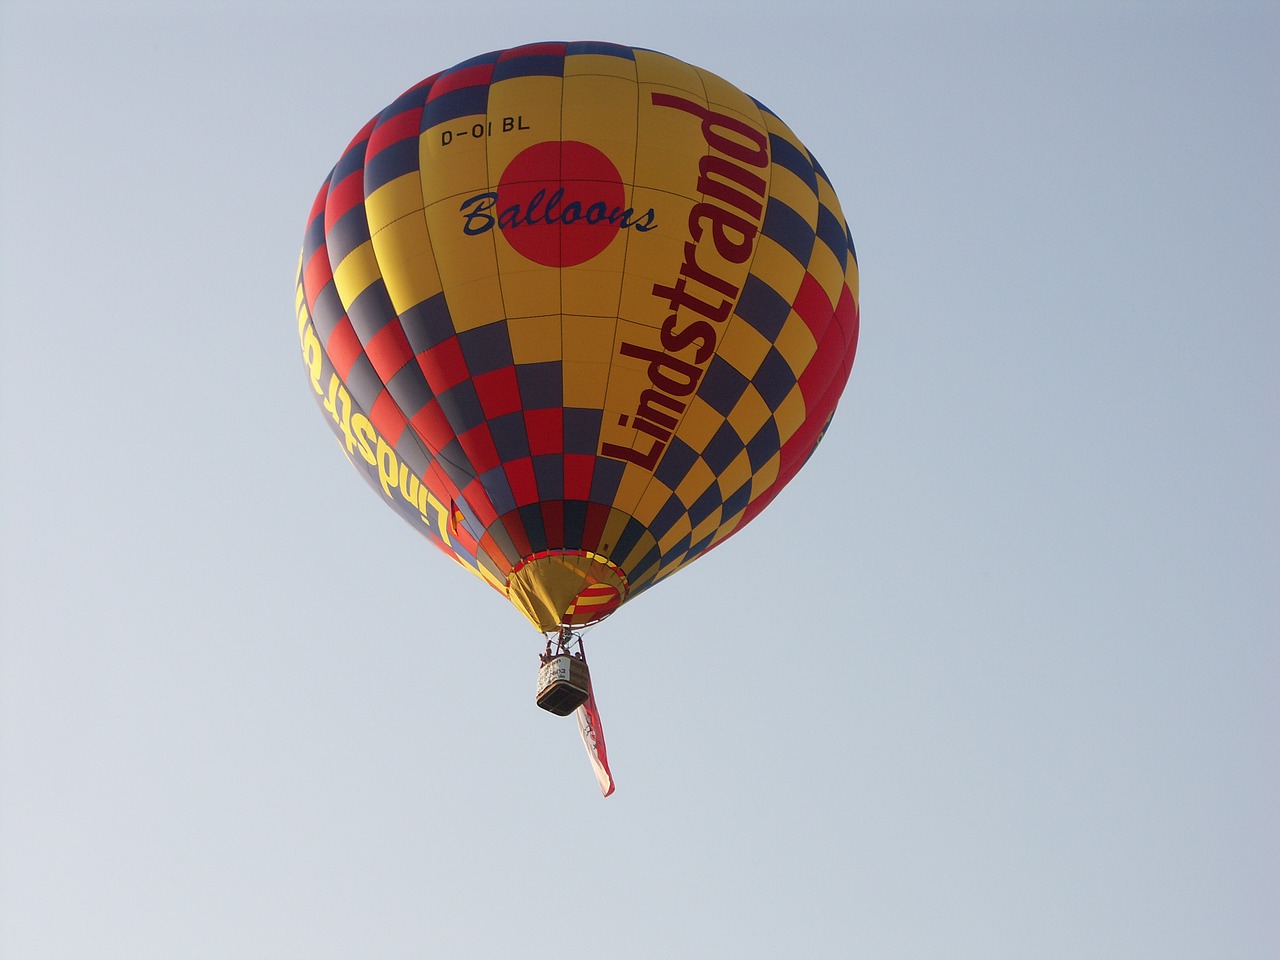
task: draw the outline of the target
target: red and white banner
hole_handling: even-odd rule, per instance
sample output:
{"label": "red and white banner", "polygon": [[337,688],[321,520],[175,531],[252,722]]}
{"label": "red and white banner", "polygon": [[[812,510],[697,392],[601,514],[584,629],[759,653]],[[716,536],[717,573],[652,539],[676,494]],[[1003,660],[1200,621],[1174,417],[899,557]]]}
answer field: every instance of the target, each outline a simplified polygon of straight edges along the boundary
{"label": "red and white banner", "polygon": [[[603,794],[606,798],[614,792],[615,786],[609,767],[603,729],[593,691],[591,691],[586,702],[575,710],[581,736]],[[590,680],[588,684],[590,691]]]}

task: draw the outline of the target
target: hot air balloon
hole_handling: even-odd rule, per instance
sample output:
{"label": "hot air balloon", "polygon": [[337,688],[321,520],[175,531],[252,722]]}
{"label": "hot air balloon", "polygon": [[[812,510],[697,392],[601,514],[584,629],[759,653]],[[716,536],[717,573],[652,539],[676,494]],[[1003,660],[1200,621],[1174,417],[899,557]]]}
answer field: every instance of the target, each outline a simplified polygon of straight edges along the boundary
{"label": "hot air balloon", "polygon": [[561,653],[580,628],[596,623],[731,536],[764,509],[809,458],[831,419],[854,360],[859,323],[857,258],[836,194],[819,164],[785,124],[764,105],[708,71],[654,51],[598,42],[554,42],[494,51],[460,63],[411,87],[359,130],[321,187],[309,217],[297,278],[296,308],[303,361],[315,398],[346,455],[382,499],[452,559],[504,595]]}

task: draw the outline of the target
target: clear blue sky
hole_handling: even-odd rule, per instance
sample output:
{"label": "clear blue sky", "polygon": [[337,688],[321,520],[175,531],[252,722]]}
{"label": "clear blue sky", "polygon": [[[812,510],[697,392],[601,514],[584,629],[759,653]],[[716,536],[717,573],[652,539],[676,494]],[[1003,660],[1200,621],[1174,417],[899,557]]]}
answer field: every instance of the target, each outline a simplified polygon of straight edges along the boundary
{"label": "clear blue sky", "polygon": [[[421,957],[609,957],[1268,960],[1280,954],[1280,433],[1280,268],[1280,10],[1273,3],[498,3],[181,3],[0,0],[0,798],[0,955],[9,960]],[[750,528],[588,635],[618,793],[601,799],[573,725],[533,706],[538,635],[493,592],[446,561],[373,497],[339,454],[312,403],[297,355],[293,276],[311,197],[354,131],[394,96],[424,76],[483,51],[539,39],[603,39],[660,49],[719,73],[775,109],[818,156],[840,193],[862,264],[862,340],[851,383],[825,442],[800,476]]]}

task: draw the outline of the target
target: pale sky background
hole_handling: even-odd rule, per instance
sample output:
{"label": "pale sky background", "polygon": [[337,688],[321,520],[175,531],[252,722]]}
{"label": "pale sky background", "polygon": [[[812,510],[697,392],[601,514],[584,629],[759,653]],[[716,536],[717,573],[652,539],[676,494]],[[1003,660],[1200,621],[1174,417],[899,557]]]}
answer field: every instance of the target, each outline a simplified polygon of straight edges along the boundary
{"label": "pale sky background", "polygon": [[[7,960],[530,958],[868,958],[872,960],[1272,960],[1280,955],[1280,335],[1280,6],[1272,2],[604,2],[192,3],[0,0],[0,549],[0,956]],[[311,198],[361,123],[418,79],[480,52],[543,39],[602,39],[658,49],[715,71],[775,109],[818,156],[841,195],[862,263],[862,339],[853,377],[824,444],[790,488],[751,527],[591,632],[587,642],[619,791],[602,800],[573,723],[538,711],[532,697],[541,637],[495,593],[446,560],[374,497],[340,454],[309,395],[295,339],[294,271]]]}

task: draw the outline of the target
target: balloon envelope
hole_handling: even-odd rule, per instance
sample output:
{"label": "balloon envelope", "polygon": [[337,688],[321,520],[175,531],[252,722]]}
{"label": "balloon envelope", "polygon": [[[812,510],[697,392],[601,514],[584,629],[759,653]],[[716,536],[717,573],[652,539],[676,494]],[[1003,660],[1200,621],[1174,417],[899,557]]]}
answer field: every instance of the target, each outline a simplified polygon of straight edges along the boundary
{"label": "balloon envelope", "polygon": [[857,263],[838,198],[818,163],[773,112],[715,75],[657,52],[600,42],[538,44],[484,54],[431,77],[401,95],[357,133],[318,193],[305,234],[296,297],[300,345],[313,392],[346,455],[384,500],[452,558],[499,590],[542,632],[592,623],[717,545],[756,516],[804,464],[825,431],[850,372],[858,334]]}

